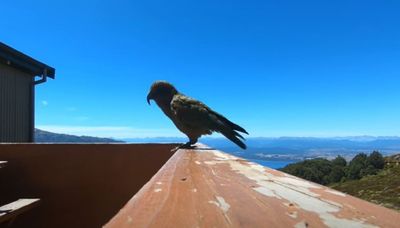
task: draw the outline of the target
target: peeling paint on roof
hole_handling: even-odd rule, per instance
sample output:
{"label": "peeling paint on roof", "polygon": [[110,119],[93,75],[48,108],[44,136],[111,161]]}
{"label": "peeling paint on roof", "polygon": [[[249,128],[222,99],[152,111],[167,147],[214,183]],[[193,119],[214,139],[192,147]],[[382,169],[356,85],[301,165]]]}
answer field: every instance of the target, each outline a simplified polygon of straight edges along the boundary
{"label": "peeling paint on roof", "polygon": [[[130,201],[106,226],[119,228],[123,227],[163,227],[167,224],[173,224],[173,227],[316,227],[367,227],[396,227],[400,222],[400,214],[396,212],[330,189],[326,187],[280,172],[213,149],[202,149],[198,150],[178,150],[173,156],[152,179]],[[127,215],[134,218],[132,223],[125,226]],[[159,187],[158,182],[163,182],[162,192],[153,192]]]}
{"label": "peeling paint on roof", "polygon": [[214,161],[204,161],[204,164],[211,165],[216,165],[217,164],[222,162]]}
{"label": "peeling paint on roof", "polygon": [[291,213],[286,213],[288,216],[294,219],[296,219],[298,214],[296,211]]}
{"label": "peeling paint on roof", "polygon": [[133,220],[131,216],[128,216],[127,221],[129,223],[131,223]]}
{"label": "peeling paint on roof", "polygon": [[374,225],[368,224],[367,225],[364,221],[356,219],[351,219],[339,218],[334,215],[330,213],[321,213],[320,216],[324,221],[324,222],[328,227],[335,228],[342,228],[346,227],[347,228],[377,228],[379,227]]}
{"label": "peeling paint on roof", "polygon": [[213,204],[220,208],[222,211],[224,215],[224,216],[229,223],[231,223],[231,222],[228,215],[227,214],[228,210],[230,209],[230,205],[226,202],[224,198],[220,196],[217,196],[215,197],[217,201],[213,201],[213,200],[208,201],[208,203]]}
{"label": "peeling paint on roof", "polygon": [[326,189],[325,191],[332,194],[339,196],[345,197],[346,195],[347,194],[334,190],[330,189]]}
{"label": "peeling paint on roof", "polygon": [[333,203],[318,198],[319,195],[311,191],[310,188],[321,188],[320,186],[294,177],[278,177],[266,172],[266,170],[263,166],[252,163],[244,164],[234,161],[224,154],[220,152],[214,152],[215,155],[220,158],[219,161],[223,160],[230,165],[231,169],[256,182],[258,186],[253,188],[256,191],[268,197],[274,197],[281,200],[286,200],[294,203],[304,210],[315,213],[320,217],[324,224],[330,227],[377,227],[372,225],[367,224],[360,220],[352,219],[338,218],[335,214],[341,210],[341,204]]}
{"label": "peeling paint on roof", "polygon": [[308,226],[308,224],[306,222],[302,221],[298,223],[293,227],[296,228],[307,228]]}
{"label": "peeling paint on roof", "polygon": [[216,199],[218,200],[219,206],[225,213],[229,210],[230,206],[228,203],[226,203],[225,199],[223,197],[217,196]]}

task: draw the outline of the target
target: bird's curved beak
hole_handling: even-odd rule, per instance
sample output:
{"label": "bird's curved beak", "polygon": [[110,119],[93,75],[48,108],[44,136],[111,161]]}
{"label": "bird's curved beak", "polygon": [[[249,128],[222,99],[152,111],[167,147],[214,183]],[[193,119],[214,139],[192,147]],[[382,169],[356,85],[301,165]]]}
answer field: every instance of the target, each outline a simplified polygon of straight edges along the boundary
{"label": "bird's curved beak", "polygon": [[150,106],[151,105],[150,100],[153,99],[152,96],[151,91],[147,96],[147,102]]}

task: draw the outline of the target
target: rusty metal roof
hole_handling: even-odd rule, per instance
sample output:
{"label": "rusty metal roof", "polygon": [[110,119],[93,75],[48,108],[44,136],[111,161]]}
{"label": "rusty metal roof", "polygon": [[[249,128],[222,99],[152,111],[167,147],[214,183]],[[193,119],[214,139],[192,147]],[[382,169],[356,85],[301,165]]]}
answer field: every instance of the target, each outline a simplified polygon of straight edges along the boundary
{"label": "rusty metal roof", "polygon": [[400,213],[362,200],[326,187],[274,170],[204,146],[194,150],[178,150],[152,179],[122,208],[119,213],[106,224],[106,228],[121,227],[398,227],[400,223]]}

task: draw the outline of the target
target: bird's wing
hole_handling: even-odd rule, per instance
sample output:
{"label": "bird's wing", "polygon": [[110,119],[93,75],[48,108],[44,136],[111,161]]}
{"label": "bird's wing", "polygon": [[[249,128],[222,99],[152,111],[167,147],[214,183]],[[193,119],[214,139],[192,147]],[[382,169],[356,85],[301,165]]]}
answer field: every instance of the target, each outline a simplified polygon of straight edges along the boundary
{"label": "bird's wing", "polygon": [[209,110],[211,109],[201,102],[183,95],[175,95],[173,100],[171,102],[171,108],[177,119],[187,126],[194,128],[206,128],[213,131],[217,130],[214,125],[218,120],[216,116],[211,114]]}
{"label": "bird's wing", "polygon": [[183,95],[179,94],[174,96],[173,100],[171,102],[171,108],[177,119],[186,126],[190,128],[201,129],[209,131],[214,131],[222,133],[226,137],[242,148],[246,148],[245,144],[238,138],[244,139],[239,133],[235,132],[237,131],[247,133],[244,129],[237,125],[233,123],[220,114],[214,111],[210,108],[201,102]]}

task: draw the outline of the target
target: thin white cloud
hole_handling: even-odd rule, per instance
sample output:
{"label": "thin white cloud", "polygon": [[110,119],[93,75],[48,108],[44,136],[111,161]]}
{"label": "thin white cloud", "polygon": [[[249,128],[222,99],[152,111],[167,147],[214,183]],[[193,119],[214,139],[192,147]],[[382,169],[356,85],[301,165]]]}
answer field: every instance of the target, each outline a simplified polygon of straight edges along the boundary
{"label": "thin white cloud", "polygon": [[42,106],[48,106],[48,101],[44,100],[41,101]]}
{"label": "thin white cloud", "polygon": [[89,136],[101,137],[116,138],[134,138],[157,137],[175,137],[184,136],[176,130],[172,129],[145,129],[129,127],[121,126],[76,126],[54,125],[38,125],[37,128],[43,130],[58,133],[68,134],[82,136],[82,135]]}

